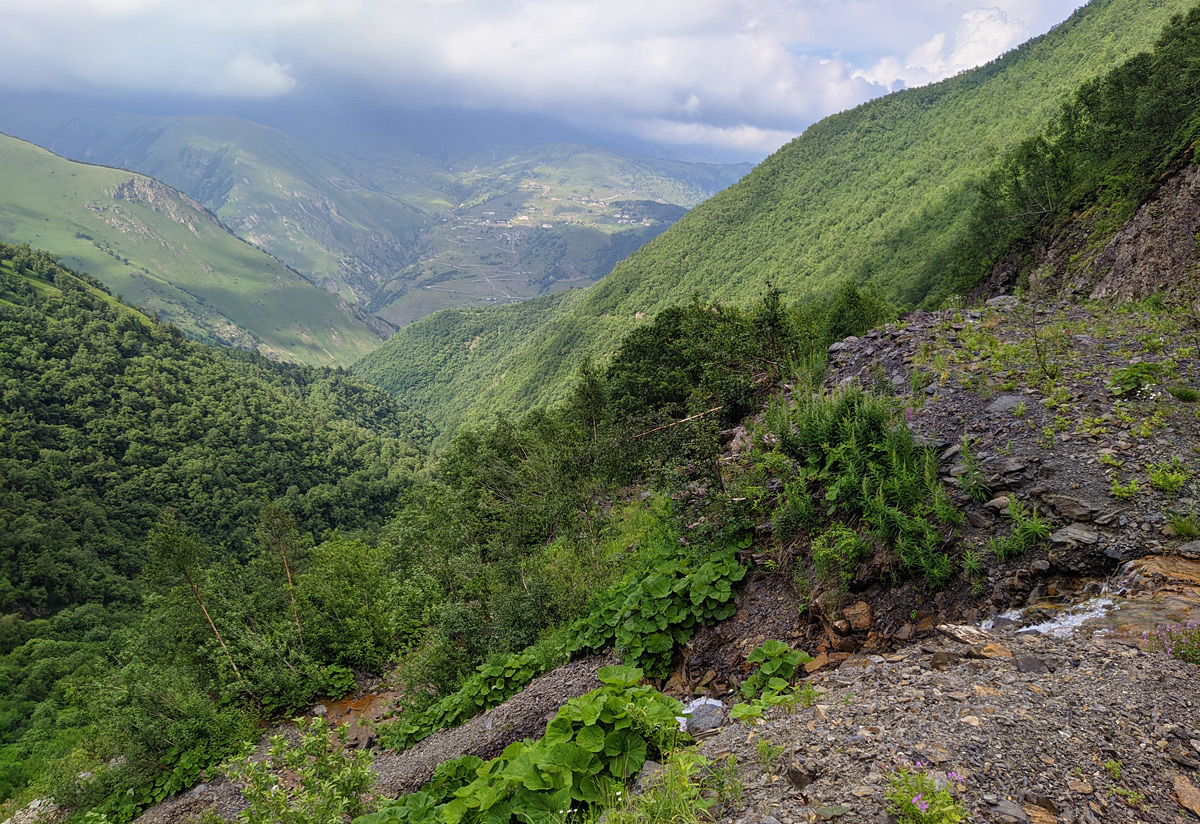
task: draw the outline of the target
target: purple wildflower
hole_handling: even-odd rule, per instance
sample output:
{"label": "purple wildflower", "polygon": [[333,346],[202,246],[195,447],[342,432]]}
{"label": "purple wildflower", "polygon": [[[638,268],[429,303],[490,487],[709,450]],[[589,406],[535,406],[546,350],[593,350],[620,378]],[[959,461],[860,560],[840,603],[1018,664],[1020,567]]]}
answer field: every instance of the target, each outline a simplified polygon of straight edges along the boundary
{"label": "purple wildflower", "polygon": [[923,794],[919,793],[912,800],[913,805],[917,807],[923,814],[929,810],[929,803],[923,800]]}

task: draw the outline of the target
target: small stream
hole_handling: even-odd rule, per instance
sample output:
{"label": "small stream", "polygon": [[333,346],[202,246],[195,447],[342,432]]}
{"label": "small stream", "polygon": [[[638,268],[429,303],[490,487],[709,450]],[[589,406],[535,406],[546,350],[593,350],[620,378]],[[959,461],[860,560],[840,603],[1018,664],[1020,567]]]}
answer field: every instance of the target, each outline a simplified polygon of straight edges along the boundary
{"label": "small stream", "polygon": [[1176,556],[1148,556],[1126,564],[1116,576],[1099,586],[1094,596],[1073,604],[1039,602],[1021,609],[1010,611],[983,622],[982,629],[1016,625],[1019,632],[1035,632],[1053,637],[1068,637],[1078,633],[1128,639],[1140,645],[1146,645],[1155,628],[1164,624],[1186,624],[1200,621],[1200,561]]}

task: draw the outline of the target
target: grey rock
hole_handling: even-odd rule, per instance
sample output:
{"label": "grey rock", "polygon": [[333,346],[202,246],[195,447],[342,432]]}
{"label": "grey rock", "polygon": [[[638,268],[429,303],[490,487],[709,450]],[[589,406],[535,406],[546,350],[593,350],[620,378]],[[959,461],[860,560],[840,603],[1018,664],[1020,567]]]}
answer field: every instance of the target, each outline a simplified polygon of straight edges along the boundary
{"label": "grey rock", "polygon": [[1001,475],[1009,475],[1018,473],[1024,471],[1028,466],[1027,462],[1012,458],[1008,458],[997,468],[997,472]]}
{"label": "grey rock", "polygon": [[1004,394],[996,397],[986,409],[987,413],[1004,413],[1009,412],[1022,403],[1027,403],[1027,399],[1024,395],[1016,394]]}
{"label": "grey rock", "polygon": [[818,764],[814,761],[801,762],[793,760],[787,767],[786,774],[789,783],[795,790],[803,790],[817,780],[820,776],[820,770]]}
{"label": "grey rock", "polygon": [[1047,662],[1043,657],[1035,655],[1020,655],[1013,658],[1018,670],[1023,673],[1040,674],[1049,673],[1051,669]]}
{"label": "grey rock", "polygon": [[953,665],[960,659],[960,655],[943,650],[934,651],[931,661],[931,668],[935,670],[943,670]]}
{"label": "grey rock", "polygon": [[633,791],[634,794],[641,794],[651,787],[662,773],[664,769],[663,765],[657,762],[648,760],[644,764],[637,777]]}
{"label": "grey rock", "polygon": [[311,712],[312,716],[323,717],[329,712],[325,705],[321,704],[317,704],[312,708]]}
{"label": "grey rock", "polygon": [[992,812],[997,816],[995,820],[1007,824],[1028,824],[1029,818],[1021,807],[1014,802],[1004,799],[997,799],[992,805]]}
{"label": "grey rock", "polygon": [[1200,541],[1191,541],[1181,546],[1176,550],[1177,554],[1190,559],[1200,559]]}
{"label": "grey rock", "polygon": [[1054,508],[1061,517],[1071,520],[1081,521],[1090,519],[1094,513],[1098,511],[1099,507],[1091,503],[1072,496],[1057,494],[1047,494],[1042,496],[1042,500]]}
{"label": "grey rock", "polygon": [[720,728],[729,717],[725,706],[715,703],[705,703],[694,707],[691,712],[691,717],[686,720],[686,731],[693,736],[700,736]]}
{"label": "grey rock", "polygon": [[1099,533],[1077,524],[1072,524],[1050,535],[1051,543],[1072,545],[1081,544],[1093,545],[1099,541]]}

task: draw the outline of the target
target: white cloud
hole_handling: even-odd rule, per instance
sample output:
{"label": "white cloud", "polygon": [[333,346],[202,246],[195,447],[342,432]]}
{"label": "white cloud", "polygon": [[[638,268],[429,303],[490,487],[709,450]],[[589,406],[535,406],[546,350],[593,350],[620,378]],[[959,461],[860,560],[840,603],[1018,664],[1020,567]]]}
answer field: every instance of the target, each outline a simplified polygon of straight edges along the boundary
{"label": "white cloud", "polygon": [[891,56],[884,57],[870,68],[857,71],[854,75],[873,83],[893,89],[901,85],[910,87],[930,83],[986,63],[1028,39],[1031,35],[1029,27],[1022,19],[1011,20],[1003,9],[996,7],[970,9],[962,14],[952,40],[948,42],[947,34],[941,31],[912,49],[904,60]]}
{"label": "white cloud", "polygon": [[439,103],[545,113],[584,122],[620,123],[632,133],[685,143],[714,143],[766,152],[823,116],[894,88],[932,81],[986,61],[1068,15],[1074,0],[994,0],[988,8],[957,0],[659,0],[615,6],[608,0],[137,0],[5,0],[0,3],[0,30],[7,32],[0,54],[0,85],[29,89],[178,93],[251,98],[278,96],[327,76],[346,77],[369,85],[379,97],[397,102]]}

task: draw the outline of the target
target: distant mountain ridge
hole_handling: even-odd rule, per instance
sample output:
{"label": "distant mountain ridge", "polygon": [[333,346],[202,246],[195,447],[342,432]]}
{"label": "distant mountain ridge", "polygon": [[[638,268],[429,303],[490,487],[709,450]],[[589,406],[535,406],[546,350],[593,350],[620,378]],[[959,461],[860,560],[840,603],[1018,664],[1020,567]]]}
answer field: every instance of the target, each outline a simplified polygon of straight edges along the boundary
{"label": "distant mountain ridge", "polygon": [[369,320],[354,306],[316,287],[279,261],[235,236],[201,205],[157,180],[125,171],[71,162],[24,141],[0,135],[0,168],[4,168],[5,184],[0,190],[0,240],[50,249],[74,268],[86,270],[129,301],[159,315],[198,339],[257,350],[272,357],[315,365],[347,365],[378,345],[384,336],[377,319]]}
{"label": "distant mountain ridge", "polygon": [[[356,367],[359,373],[413,403],[446,431],[502,411],[517,412],[563,397],[576,369],[587,357],[604,359],[629,328],[690,296],[747,304],[773,283],[795,300],[828,294],[847,280],[871,286],[904,305],[938,300],[946,286],[940,264],[968,226],[979,182],[1010,146],[1042,130],[1066,98],[1083,84],[1151,47],[1170,18],[1191,8],[1192,0],[1094,0],[1057,27],[987,65],[930,86],[896,93],[819,122],[757,167],[746,178],[697,207],[666,232],[619,264],[609,276],[584,292],[552,297],[548,305],[451,312],[408,326]],[[432,383],[427,376],[430,362],[455,365]]]}
{"label": "distant mountain ridge", "polygon": [[270,253],[317,285],[400,326],[440,308],[513,302],[599,279],[624,256],[665,229],[683,212],[641,212],[635,221],[613,203],[641,201],[690,208],[745,174],[749,165],[690,164],[638,156],[611,146],[585,144],[586,135],[541,118],[458,113],[371,118],[353,105],[343,111],[263,111],[264,119],[298,131],[299,136],[241,117],[222,115],[152,117],[62,96],[0,93],[0,127],[63,155],[151,175],[183,191],[216,213],[237,235]]}

